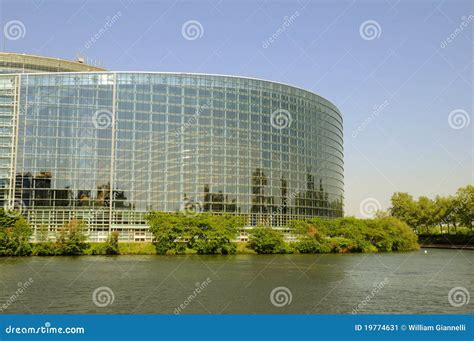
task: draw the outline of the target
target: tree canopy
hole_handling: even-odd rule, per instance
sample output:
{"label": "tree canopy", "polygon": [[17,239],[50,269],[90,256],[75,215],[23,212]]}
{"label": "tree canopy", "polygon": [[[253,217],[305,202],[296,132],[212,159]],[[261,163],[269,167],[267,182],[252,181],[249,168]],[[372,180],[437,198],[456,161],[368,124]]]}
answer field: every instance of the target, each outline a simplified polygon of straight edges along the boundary
{"label": "tree canopy", "polygon": [[394,193],[391,199],[391,206],[389,210],[390,215],[403,221],[419,233],[436,233],[436,229],[441,233],[446,232],[450,233],[452,228],[455,233],[460,231],[460,226],[472,233],[473,229],[474,213],[474,185],[469,185],[458,189],[454,196],[436,196],[433,200],[423,195],[416,200],[409,194],[400,192]]}

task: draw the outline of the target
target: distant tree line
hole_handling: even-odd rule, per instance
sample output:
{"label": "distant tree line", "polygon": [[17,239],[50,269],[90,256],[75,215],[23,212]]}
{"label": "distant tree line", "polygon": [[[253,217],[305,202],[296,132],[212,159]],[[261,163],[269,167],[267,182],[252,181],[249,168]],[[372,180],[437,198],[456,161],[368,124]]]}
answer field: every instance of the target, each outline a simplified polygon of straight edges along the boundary
{"label": "distant tree line", "polygon": [[416,201],[411,194],[398,192],[393,194],[391,201],[391,206],[388,213],[392,216],[397,218],[405,222],[419,234],[473,234],[474,208],[474,185],[469,185],[458,189],[455,195],[449,196],[436,196],[433,200],[425,196],[420,196]]}

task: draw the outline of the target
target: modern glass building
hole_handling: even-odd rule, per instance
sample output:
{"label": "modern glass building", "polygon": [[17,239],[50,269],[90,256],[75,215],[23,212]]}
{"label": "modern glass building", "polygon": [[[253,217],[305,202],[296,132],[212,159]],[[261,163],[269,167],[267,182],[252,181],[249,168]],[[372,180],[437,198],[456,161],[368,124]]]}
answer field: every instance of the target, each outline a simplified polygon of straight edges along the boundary
{"label": "modern glass building", "polygon": [[320,96],[302,89],[270,81],[230,76],[178,73],[146,72],[111,72],[81,63],[41,57],[0,53],[0,199],[6,208],[21,210],[36,230],[45,227],[51,232],[74,218],[82,219],[88,224],[91,240],[104,240],[111,230],[119,230],[121,240],[150,240],[144,216],[150,210],[170,211],[184,210],[188,215],[206,212],[238,214],[244,216],[249,227],[262,224],[284,229],[289,220],[311,217],[334,218],[343,215],[343,123],[341,113],[332,103]]}

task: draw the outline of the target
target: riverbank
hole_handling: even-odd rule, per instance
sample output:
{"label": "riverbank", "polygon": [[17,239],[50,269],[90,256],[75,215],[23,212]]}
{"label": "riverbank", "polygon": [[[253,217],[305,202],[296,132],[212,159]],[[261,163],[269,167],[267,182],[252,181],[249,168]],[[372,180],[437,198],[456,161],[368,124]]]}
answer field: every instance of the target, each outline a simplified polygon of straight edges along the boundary
{"label": "riverbank", "polygon": [[375,219],[359,219],[352,217],[327,220],[316,218],[301,221],[295,220],[288,222],[288,230],[292,231],[290,240],[283,231],[269,226],[256,226],[249,233],[248,243],[236,242],[238,233],[245,226],[242,217],[229,215],[221,216],[203,213],[195,217],[189,217],[181,212],[170,213],[154,212],[147,217],[154,239],[153,243],[137,243],[133,242],[119,243],[121,233],[113,230],[104,243],[88,242],[87,226],[86,222],[74,219],[56,232],[55,238],[51,240],[48,234],[38,233],[33,240],[33,230],[22,216],[9,216],[4,212],[4,223],[0,227],[0,256],[60,256],[99,255],[116,255],[120,254],[135,255],[213,254],[217,255],[238,254],[305,254],[340,253],[369,253],[419,250],[416,234],[407,224],[393,217],[383,217]]}
{"label": "riverbank", "polygon": [[[157,254],[155,246],[149,242],[125,242],[118,244],[119,248],[119,255],[155,255]],[[84,255],[106,255],[105,247],[104,243],[89,243],[89,247],[85,250]],[[236,254],[256,254],[256,252],[248,248],[246,242],[237,242],[237,250]],[[183,254],[196,254],[196,251],[188,249]]]}
{"label": "riverbank", "polygon": [[468,235],[463,234],[423,235],[423,234],[418,236],[419,243],[421,248],[428,248],[449,249],[453,249],[474,250],[474,235]]}
{"label": "riverbank", "polygon": [[474,246],[472,245],[462,245],[444,244],[424,244],[420,245],[420,248],[426,248],[443,249],[447,249],[466,250],[474,250]]}
{"label": "riverbank", "polygon": [[[118,253],[115,255],[126,256],[133,256],[158,255],[154,244],[150,242],[120,242],[118,245]],[[32,251],[31,256],[43,257],[46,256],[66,256],[63,254],[58,254],[52,246],[53,242],[36,242],[31,244],[32,246]],[[89,242],[81,255],[82,256],[102,256],[111,255],[107,253],[107,243]],[[392,252],[390,251],[384,251],[370,250],[356,252],[339,248],[330,250],[318,252],[313,252],[313,254],[337,254],[360,253],[378,253],[383,254]],[[235,254],[240,255],[258,255],[258,252],[251,249],[248,242],[236,242],[236,250]],[[276,252],[274,253],[287,254],[305,254],[309,252],[300,252],[295,249],[286,249],[285,252]],[[191,249],[187,249],[178,255],[190,255],[197,254],[196,250]],[[168,253],[165,255],[176,255],[176,253]],[[407,251],[415,251],[416,249]]]}

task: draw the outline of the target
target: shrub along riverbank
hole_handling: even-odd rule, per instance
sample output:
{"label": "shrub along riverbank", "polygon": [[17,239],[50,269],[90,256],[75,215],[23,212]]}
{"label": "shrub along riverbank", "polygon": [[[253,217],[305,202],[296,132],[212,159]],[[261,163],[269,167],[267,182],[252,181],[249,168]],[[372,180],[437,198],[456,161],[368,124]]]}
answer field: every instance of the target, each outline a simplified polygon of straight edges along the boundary
{"label": "shrub along riverbank", "polygon": [[[393,217],[382,217],[375,219],[339,218],[331,220],[313,219],[302,221],[292,221],[289,226],[294,231],[297,240],[293,242],[285,242],[283,233],[265,226],[259,226],[250,231],[250,239],[246,248],[260,254],[279,253],[321,253],[376,252],[407,251],[419,249],[416,235],[405,223]],[[238,232],[243,226],[243,222],[240,218],[228,215],[214,216],[204,212],[196,217],[189,217],[182,213],[169,213],[155,212],[148,214],[147,219],[151,230],[155,237],[154,244],[159,254],[180,254],[190,250],[200,254],[230,254],[238,252],[235,240]]]}
{"label": "shrub along riverbank", "polygon": [[376,252],[409,251],[418,249],[417,237],[406,224],[393,217],[386,217],[370,220],[365,220],[353,218],[342,218],[331,220],[312,219],[305,221],[293,221],[289,224],[298,237],[297,241],[289,243],[285,242],[280,232],[264,227],[260,227],[253,230],[250,239],[249,247],[259,253],[339,253],[362,252]]}
{"label": "shrub along riverbank", "polygon": [[73,220],[59,230],[53,242],[39,235],[40,242],[31,243],[32,230],[24,218],[16,213],[0,210],[0,256],[27,256],[31,255],[42,256],[63,255],[67,256],[80,255],[155,254],[225,254],[248,253],[266,254],[283,253],[332,253],[404,251],[415,250],[419,248],[416,235],[405,223],[393,217],[384,217],[373,219],[342,218],[331,220],[313,219],[302,221],[291,221],[289,225],[296,237],[295,241],[286,242],[283,233],[265,226],[259,226],[250,231],[250,239],[248,243],[239,243],[235,242],[245,222],[239,217],[231,215],[215,215],[204,213],[192,217],[180,212],[173,213],[153,212],[148,214],[146,218],[154,237],[154,243],[118,243],[119,236],[117,232],[113,232],[105,243],[88,243],[84,223],[78,220]]}

